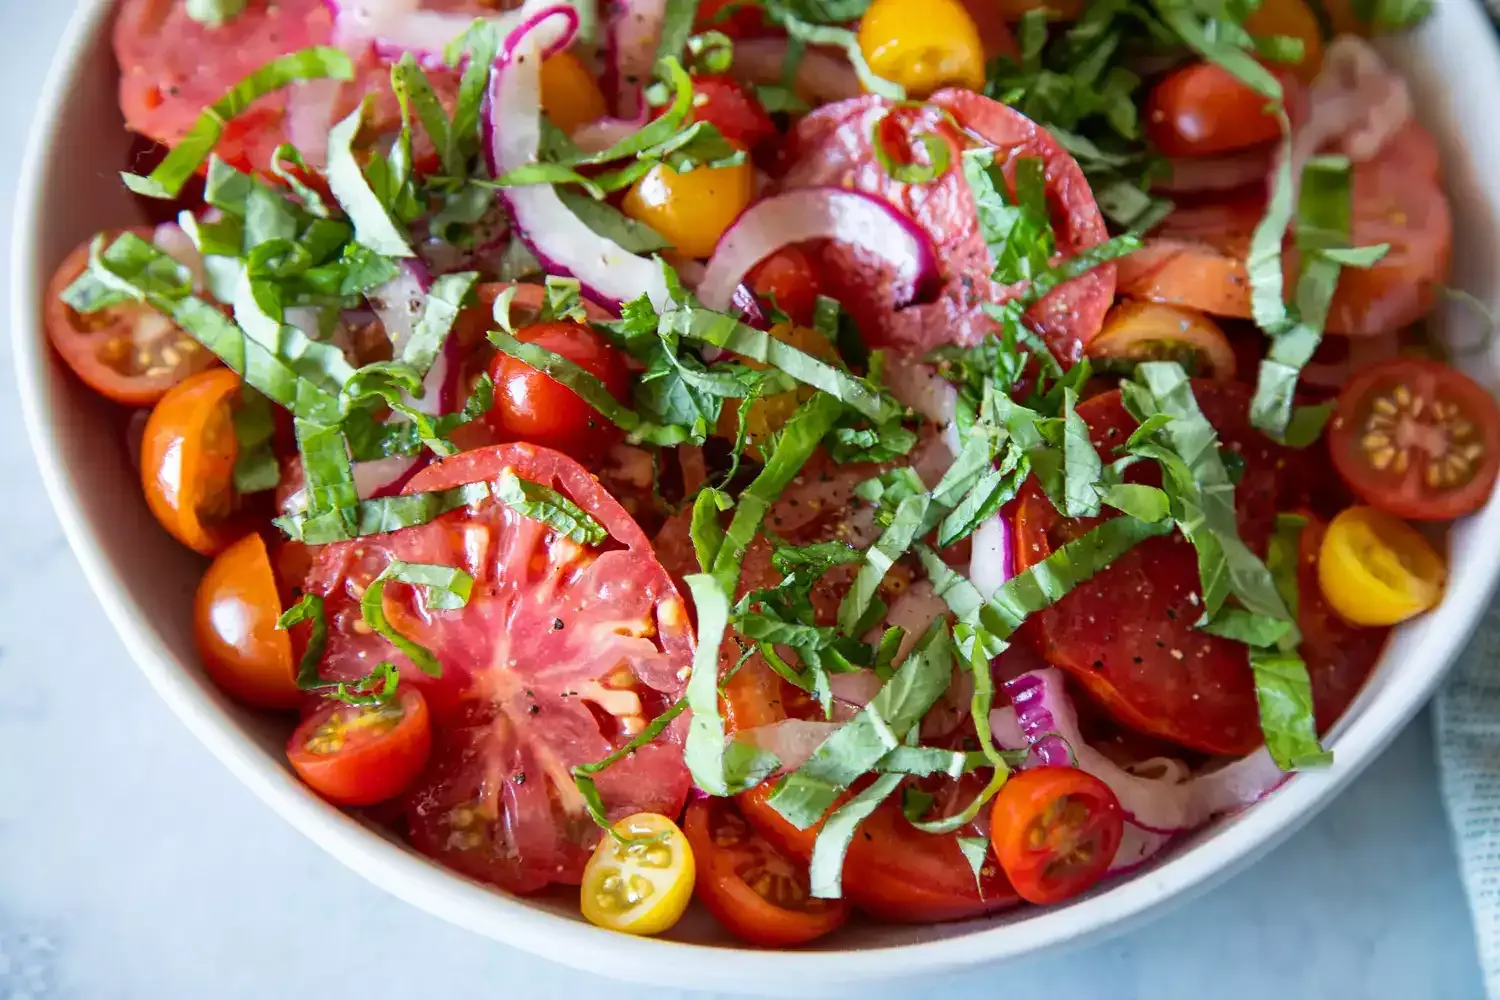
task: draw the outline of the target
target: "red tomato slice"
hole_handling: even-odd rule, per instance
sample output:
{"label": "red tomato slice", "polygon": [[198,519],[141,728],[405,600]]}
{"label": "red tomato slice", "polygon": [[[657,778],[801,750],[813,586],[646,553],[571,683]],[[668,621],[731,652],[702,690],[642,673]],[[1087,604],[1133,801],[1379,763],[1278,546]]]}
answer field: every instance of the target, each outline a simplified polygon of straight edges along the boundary
{"label": "red tomato slice", "polygon": [[294,769],[305,782],[327,800],[345,806],[366,807],[391,799],[405,791],[423,770],[431,749],[431,725],[426,703],[418,691],[407,687],[389,702],[359,706],[329,701],[303,719],[287,742],[287,755]]}
{"label": "red tomato slice", "polygon": [[1368,366],[1354,376],[1341,393],[1329,436],[1329,447],[1337,469],[1352,491],[1367,503],[1403,517],[1421,520],[1446,520],[1474,512],[1488,500],[1500,469],[1500,408],[1484,388],[1459,371],[1439,362],[1416,358],[1397,358]]}
{"label": "red tomato slice", "polygon": [[990,835],[996,857],[1018,893],[1029,902],[1047,904],[1067,899],[1091,887],[1105,874],[1119,847],[1124,827],[1123,813],[1114,792],[1095,776],[1073,767],[1046,766],[1029,769],[1009,777],[992,806]]}
{"label": "red tomato slice", "polygon": [[1175,157],[1207,156],[1245,149],[1279,137],[1281,130],[1277,118],[1266,110],[1270,102],[1220,66],[1206,62],[1174,70],[1155,85],[1148,97],[1144,113],[1146,136],[1165,155]]}
{"label": "red tomato slice", "polygon": [[[1209,753],[1244,754],[1262,741],[1246,646],[1193,629],[1202,612],[1196,552],[1177,532],[1141,543],[1036,617],[1038,649],[1050,662],[1069,672],[1119,723]],[[1234,494],[1240,534],[1252,551],[1264,553],[1277,512],[1310,507],[1321,511],[1341,501],[1342,490],[1329,476],[1323,456],[1314,447],[1299,452],[1275,445],[1247,424],[1250,389],[1242,384],[1193,381],[1198,404],[1226,447],[1242,455],[1246,468]],[[1033,482],[1024,490],[1016,518],[1018,564],[1027,568],[1098,522],[1063,519]],[[1078,408],[1101,452],[1124,440],[1136,425],[1114,391],[1087,400]],[[1309,649],[1306,653],[1312,671],[1324,669],[1313,654],[1337,656],[1336,670],[1366,676],[1378,653],[1378,642],[1369,647]],[[1142,462],[1130,470],[1132,480],[1159,483],[1158,471]],[[1347,703],[1328,702],[1318,710],[1336,719]],[[1308,615],[1314,586],[1300,606]]]}
{"label": "red tomato slice", "polygon": [[769,115],[748,87],[728,76],[701,75],[693,78],[694,98],[692,114],[693,120],[707,122],[715,126],[727,140],[746,150],[753,150],[762,143],[779,135]]}
{"label": "red tomato slice", "polygon": [[[466,874],[522,893],[556,882],[577,884],[599,834],[571,780],[570,767],[601,759],[623,744],[681,693],[692,655],[691,627],[682,600],[636,524],[583,467],[557,452],[514,443],[470,451],[425,469],[406,487],[408,492],[439,490],[474,482],[495,482],[503,470],[562,492],[603,526],[611,536],[603,547],[581,547],[492,499],[397,532],[326,546],[307,582],[308,591],[324,595],[330,636],[322,676],[347,680],[363,676],[380,658],[396,661],[405,682],[424,693],[432,712],[436,734],[432,763],[407,801],[412,841],[418,848]],[[357,598],[391,559],[462,567],[476,580],[467,606],[455,611],[432,610],[410,586],[387,585],[383,608],[396,629],[432,651],[444,668],[441,678],[428,677],[362,623]],[[678,815],[690,783],[682,758],[685,717],[651,743],[596,777],[609,816],[615,820],[639,811]]]}
{"label": "red tomato slice", "polygon": [[[825,290],[849,307],[870,345],[919,355],[946,343],[973,345],[995,326],[979,307],[984,302],[1004,302],[1022,289],[995,285],[988,279],[994,265],[978,226],[974,198],[957,163],[964,137],[950,125],[949,114],[966,132],[995,147],[1003,163],[1022,157],[1039,157],[1044,162],[1048,199],[1060,253],[1067,257],[1107,239],[1107,230],[1079,165],[1043,129],[1014,110],[969,91],[949,89],[934,94],[927,105],[893,107],[872,95],[825,106],[805,117],[791,133],[785,187],[830,185],[849,187],[885,198],[930,235],[936,248],[943,288],[936,301],[892,311],[897,290],[890,272],[856,247],[830,244],[816,253]],[[1097,334],[1114,295],[1115,267],[1110,263],[1060,287],[1030,310],[1028,317],[1064,364],[1076,362],[1085,344]],[[894,126],[912,137],[930,131],[949,143],[952,166],[943,176],[925,184],[904,185],[890,178],[877,158],[870,139],[876,122],[889,113],[885,128]]]}
{"label": "red tomato slice", "polygon": [[[1447,275],[1452,249],[1452,222],[1449,203],[1440,186],[1436,143],[1426,129],[1413,121],[1391,139],[1376,158],[1354,165],[1352,244],[1359,246],[1389,243],[1388,254],[1370,269],[1344,268],[1326,326],[1327,332],[1352,336],[1371,336],[1393,332],[1419,319],[1432,307],[1434,289]],[[1119,290],[1123,295],[1185,306],[1218,315],[1251,318],[1250,285],[1245,263],[1251,235],[1265,210],[1260,196],[1241,196],[1230,201],[1173,211],[1141,250],[1119,262]],[[1284,254],[1286,290],[1291,295],[1296,272],[1295,254]]]}
{"label": "red tomato slice", "polygon": [[689,806],[683,825],[697,865],[696,896],[719,922],[739,938],[757,946],[784,948],[802,944],[827,934],[844,923],[850,910],[847,901],[812,898],[805,861],[791,859],[770,845],[749,826],[732,801],[721,799],[698,799]]}
{"label": "red tomato slice", "polygon": [[[128,128],[172,146],[183,138],[205,107],[220,99],[235,83],[274,58],[314,45],[333,45],[333,14],[323,0],[250,0],[243,11],[220,27],[211,27],[189,16],[186,3],[156,0],[124,0],[115,23],[113,45],[121,71],[119,99]],[[266,169],[276,145],[288,140],[286,121],[291,90],[284,89],[264,97],[229,123],[215,149],[223,159],[242,169]],[[348,113],[364,94],[377,95],[373,109],[366,114],[367,135],[379,135],[399,126],[399,109],[389,87],[389,70],[377,61],[372,50],[357,58],[356,78],[343,86],[329,124]],[[428,72],[440,95],[454,92],[456,76],[446,71]]]}

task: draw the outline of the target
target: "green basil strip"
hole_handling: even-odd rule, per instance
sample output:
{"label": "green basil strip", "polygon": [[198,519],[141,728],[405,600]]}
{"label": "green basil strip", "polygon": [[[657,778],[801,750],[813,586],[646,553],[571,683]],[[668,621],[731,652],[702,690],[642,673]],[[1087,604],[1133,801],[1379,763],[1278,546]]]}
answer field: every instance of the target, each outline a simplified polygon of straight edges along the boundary
{"label": "green basil strip", "polygon": [[466,175],[466,165],[457,145],[450,135],[450,124],[447,114],[426,75],[410,52],[405,52],[391,70],[391,84],[399,102],[412,108],[438,153],[445,173],[450,177],[458,178]]}
{"label": "green basil strip", "polygon": [[913,137],[927,153],[928,162],[898,162],[886,147],[882,135],[882,124],[889,112],[877,119],[871,130],[871,145],[882,168],[890,178],[900,183],[911,184],[921,184],[930,182],[944,175],[950,167],[951,152],[946,142],[939,136],[930,132],[922,132]]}
{"label": "green basil strip", "polygon": [[595,782],[592,777],[651,743],[688,707],[686,697],[674,702],[631,740],[599,761],[574,766],[571,770],[572,777],[592,819],[619,842],[625,839],[616,832],[608,818]]}
{"label": "green basil strip", "polygon": [[677,58],[662,59],[658,72],[663,71],[673,91],[672,103],[665,112],[640,129],[603,151],[585,156],[568,158],[567,163],[572,166],[598,165],[649,153],[651,149],[671,140],[690,119],[693,103],[692,80]]}
{"label": "green basil strip", "polygon": [[1098,488],[1101,502],[1124,513],[1148,522],[1157,522],[1170,515],[1170,499],[1164,490],[1146,485],[1125,483],[1118,483]]}
{"label": "green basil strip", "polygon": [[122,180],[134,193],[153,198],[172,199],[209,156],[229,121],[241,114],[258,99],[297,81],[320,79],[351,80],[354,74],[353,65],[348,55],[337,47],[313,46],[273,59],[233,85],[221,98],[205,109],[186,134],[147,177],[122,171]]}
{"label": "green basil strip", "polygon": [[559,187],[556,191],[557,196],[574,215],[593,232],[632,253],[649,254],[672,246],[667,239],[646,224],[625,215],[611,204],[597,200],[566,187]]}
{"label": "green basil strip", "polygon": [[733,499],[726,493],[718,489],[704,488],[695,499],[691,510],[690,535],[700,568],[704,572],[710,571],[724,540],[725,532],[719,521],[718,513],[730,509],[733,505]]}
{"label": "green basil strip", "polygon": [[276,488],[280,480],[280,468],[270,444],[275,431],[274,417],[269,402],[263,394],[249,386],[243,386],[239,405],[234,408],[233,422],[237,445],[237,453],[234,470],[234,491],[242,496]]}
{"label": "green basil strip", "polygon": [[393,560],[371,581],[361,599],[360,608],[363,621],[409,658],[414,665],[431,676],[441,676],[442,666],[429,649],[407,638],[395,629],[384,615],[382,601],[385,585],[389,582],[405,583],[424,590],[428,606],[435,610],[454,610],[466,606],[472,590],[473,578],[466,571],[449,566],[414,563]]}
{"label": "green basil strip", "polygon": [[320,424],[298,419],[294,424],[298,449],[302,459],[305,478],[306,516],[312,520],[330,514],[329,524],[337,523],[342,529],[341,537],[351,537],[355,527],[356,509],[360,499],[353,479],[352,465],[341,426]]}
{"label": "green basil strip", "polygon": [[[297,149],[289,143],[282,143],[273,152],[270,164],[273,173],[297,195],[306,211],[319,218],[328,219],[331,213],[319,192],[305,182],[303,178],[310,170]],[[210,158],[211,165],[216,162],[216,158]],[[205,253],[209,252],[200,247]]]}
{"label": "green basil strip", "polygon": [[737,592],[741,566],[747,549],[756,536],[768,510],[800,471],[843,410],[842,403],[825,393],[817,393],[799,407],[783,428],[773,452],[761,471],[741,495],[721,546],[715,557],[712,573],[725,595]]}
{"label": "green basil strip", "polygon": [[447,65],[455,68],[467,57],[463,71],[449,131],[450,144],[455,148],[447,153],[445,160],[464,158],[479,147],[481,141],[480,128],[481,113],[490,73],[501,43],[500,35],[489,22],[476,18],[467,31],[453,40],[445,50],[444,58]]}
{"label": "green basil strip", "polygon": [[683,308],[670,311],[661,316],[659,331],[708,344],[777,368],[799,382],[820,390],[845,403],[863,415],[878,421],[898,407],[894,400],[883,395],[863,380],[806,353],[772,336],[767,332],[750,327],[731,316],[701,308]]}
{"label": "green basil strip", "polygon": [[1245,49],[1229,43],[1219,33],[1208,30],[1202,22],[1194,4],[1183,0],[1152,0],[1152,4],[1161,20],[1190,48],[1207,60],[1221,67],[1256,92],[1279,105],[1283,97],[1282,87],[1276,77],[1256,60],[1253,54]]}
{"label": "green basil strip", "polygon": [[400,683],[399,667],[389,661],[381,661],[366,675],[352,682],[338,682],[333,691],[324,693],[326,698],[354,706],[361,706],[394,708],[399,716],[400,708],[393,705]]}
{"label": "green basil strip", "polygon": [[859,714],[831,734],[799,768],[779,780],[767,803],[796,828],[807,830],[822,818],[840,794],[900,743],[948,687],[952,679],[953,647],[944,619],[935,620],[907,658]]}
{"label": "green basil strip", "polygon": [[1050,421],[1040,425],[1047,439],[1029,451],[1028,456],[1039,483],[1060,514],[1072,518],[1097,517],[1100,507],[1100,498],[1094,486],[1102,477],[1102,462],[1092,443],[1087,423],[1076,413],[1077,393],[1071,388],[1065,388],[1063,394],[1063,415],[1055,422]]}
{"label": "green basil strip", "polygon": [[838,626],[844,633],[854,635],[891,566],[911,547],[922,527],[931,499],[926,493],[902,499],[898,505],[892,522],[864,553],[864,560],[838,610]]}
{"label": "green basil strip", "polygon": [[[1294,626],[1287,634],[1277,639],[1274,649],[1270,644],[1250,648],[1250,664],[1254,675],[1261,726],[1267,747],[1278,766],[1285,771],[1328,765],[1333,757],[1321,747],[1317,734],[1310,679],[1306,665],[1295,650],[1300,638]],[[1301,535],[1307,524],[1306,518],[1295,514],[1279,514],[1269,543],[1267,564],[1282,598],[1295,615],[1299,604],[1298,581]]]}
{"label": "green basil strip", "polygon": [[426,376],[448,336],[478,276],[476,271],[443,274],[433,282],[411,335],[403,349],[400,360],[413,368],[419,376]]}
{"label": "green basil strip", "polygon": [[313,545],[392,532],[403,528],[427,523],[448,512],[476,503],[490,495],[488,486],[483,483],[473,483],[447,490],[400,495],[359,501],[353,510],[352,529],[336,511],[318,516],[299,514],[274,519],[273,523],[291,538]]}
{"label": "green basil strip", "polygon": [[329,130],[326,179],[334,196],[354,226],[357,241],[372,250],[389,257],[414,257],[415,253],[400,228],[370,184],[353,152],[352,145],[362,123],[365,105],[363,101],[349,115]]}
{"label": "green basil strip", "polygon": [[325,651],[327,642],[327,627],[323,597],[305,592],[294,605],[288,608],[278,617],[275,627],[280,630],[286,630],[297,624],[305,622],[310,623],[309,641],[299,662],[296,682],[300,690],[311,690],[325,685],[319,674],[319,667]]}
{"label": "green basil strip", "polygon": [[692,670],[684,698],[692,715],[682,757],[696,785],[708,794],[723,797],[754,786],[774,772],[781,764],[774,755],[735,741],[726,743],[725,723],[719,712],[718,670],[720,649],[729,620],[730,600],[724,587],[711,574],[693,574],[685,578],[697,612],[697,641]]}
{"label": "green basil strip", "polygon": [[[1018,199],[1013,204],[1007,197],[1007,184],[1000,165],[995,164],[994,150],[986,146],[963,152],[961,162],[965,177],[974,194],[980,228],[995,264],[991,279],[1007,285],[1031,279],[1048,268],[1054,242],[1051,220],[1044,201],[1039,212],[1035,210],[1035,198]],[[1023,173],[1030,176],[1040,170],[1040,159],[1023,157],[1017,161],[1017,189],[1020,194]],[[1022,164],[1031,165],[1023,172]]]}
{"label": "green basil strip", "polygon": [[[676,61],[681,60],[693,30],[698,7],[698,0],[666,0],[662,18],[661,33],[654,63],[661,64],[670,59]],[[725,72],[726,67],[715,72]]]}
{"label": "green basil strip", "polygon": [[815,898],[836,899],[842,896],[842,872],[845,856],[859,825],[895,792],[903,779],[903,774],[893,773],[879,775],[873,782],[832,813],[823,824],[816,838],[809,867],[810,893]]}
{"label": "green basil strip", "polygon": [[554,531],[581,545],[599,546],[609,537],[606,528],[562,494],[548,487],[519,478],[511,469],[502,472],[495,489],[495,498],[523,516],[541,522]]}
{"label": "green basil strip", "polygon": [[955,838],[960,850],[971,869],[975,878],[976,888],[982,892],[982,872],[990,847],[990,839],[982,836],[967,837],[961,836]]}

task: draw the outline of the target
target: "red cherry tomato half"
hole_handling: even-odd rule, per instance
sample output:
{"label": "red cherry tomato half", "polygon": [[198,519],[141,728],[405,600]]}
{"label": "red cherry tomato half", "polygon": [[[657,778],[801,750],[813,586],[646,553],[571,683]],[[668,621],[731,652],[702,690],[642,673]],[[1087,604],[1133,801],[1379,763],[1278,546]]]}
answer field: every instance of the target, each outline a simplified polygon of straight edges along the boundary
{"label": "red cherry tomato half", "polygon": [[1500,408],[1485,389],[1458,370],[1436,361],[1402,357],[1374,364],[1357,373],[1340,394],[1329,436],[1329,446],[1336,468],[1351,490],[1365,502],[1402,517],[1420,520],[1446,520],[1474,512],[1485,503],[1493,490],[1500,465]]}
{"label": "red cherry tomato half", "polygon": [[223,551],[208,568],[197,589],[194,605],[194,639],[204,668],[217,685],[242,702],[264,708],[296,708],[306,696],[297,688],[291,642],[287,633],[274,627],[284,608],[266,547],[259,535],[249,534]]}
{"label": "red cherry tomato half", "polygon": [[683,825],[698,868],[697,896],[714,917],[737,937],[752,944],[767,947],[790,947],[821,937],[845,923],[850,907],[843,901],[812,898],[805,863],[791,859],[773,847],[750,827],[733,802],[719,798],[694,801],[688,809]]}
{"label": "red cherry tomato half", "polygon": [[233,410],[240,397],[240,378],[230,369],[220,368],[194,375],[168,392],[152,411],[146,423],[141,452],[141,476],[146,499],[155,518],[179,541],[203,555],[215,555],[246,531],[238,512],[238,497],[234,488],[234,469],[239,451],[233,423]]}
{"label": "red cherry tomato half", "polygon": [[[109,399],[128,406],[152,406],[169,390],[189,375],[217,364],[214,355],[149,306],[130,302],[86,314],[78,313],[61,299],[62,293],[88,266],[89,244],[84,242],[61,262],[48,287],[44,322],[52,347],[87,386]],[[134,229],[135,234],[150,241],[150,229]],[[107,232],[110,243],[120,232]]]}
{"label": "red cherry tomato half", "polygon": [[763,142],[779,134],[769,115],[750,90],[745,85],[730,77],[705,75],[693,77],[694,99],[692,115],[695,121],[702,121],[714,125],[728,141],[746,150],[753,150]]}
{"label": "red cherry tomato half", "polygon": [[794,247],[786,247],[774,253],[759,263],[749,274],[750,287],[757,296],[768,303],[772,302],[790,316],[795,325],[808,326],[812,323],[819,290],[816,272],[812,263],[804,252]]}
{"label": "red cherry tomato half", "polygon": [[1036,767],[1011,776],[998,794],[992,809],[990,835],[995,854],[1016,892],[1031,903],[1045,904],[1065,900],[1093,886],[1106,872],[1123,838],[1123,814],[1115,794],[1099,779],[1074,767]]}
{"label": "red cherry tomato half", "polygon": [[346,806],[370,806],[404,793],[425,767],[431,748],[431,724],[425,700],[417,690],[404,687],[395,698],[368,705],[353,705],[335,701],[322,705],[299,724],[288,741],[287,752],[290,763],[304,782],[330,802]]}
{"label": "red cherry tomato half", "polygon": [[[490,426],[504,439],[524,441],[560,450],[578,458],[590,458],[602,453],[618,435],[617,428],[573,391],[534,368],[504,354],[497,354],[489,370],[495,386],[495,404],[489,415]],[[585,325],[567,321],[540,323],[521,329],[516,336],[521,342],[535,344],[571,360],[600,379],[614,397],[624,402],[628,395],[628,375],[622,355],[600,335]]]}
{"label": "red cherry tomato half", "polygon": [[1164,155],[1179,157],[1206,156],[1243,149],[1275,138],[1281,133],[1278,119],[1266,109],[1272,103],[1218,65],[1200,64],[1178,69],[1162,79],[1151,91],[1145,109],[1145,128],[1148,137]]}

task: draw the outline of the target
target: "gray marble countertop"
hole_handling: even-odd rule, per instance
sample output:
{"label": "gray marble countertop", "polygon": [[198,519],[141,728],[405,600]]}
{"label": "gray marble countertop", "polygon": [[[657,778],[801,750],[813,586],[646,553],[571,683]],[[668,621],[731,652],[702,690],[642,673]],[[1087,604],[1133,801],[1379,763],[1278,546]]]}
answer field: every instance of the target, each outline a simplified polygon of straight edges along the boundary
{"label": "gray marble countertop", "polygon": [[[489,996],[652,998],[677,994],[608,982],[604,967],[588,975],[550,964],[445,924],[381,893],[306,841],[256,800],[173,718],[132,665],[89,591],[49,508],[21,430],[8,350],[0,363],[0,567],[0,734],[0,1000],[321,997]],[[1429,723],[1424,715],[1331,807],[1263,861],[1206,896],[1097,947],[924,983],[920,995],[1249,1000],[1428,998],[1466,1000],[1482,996],[1469,919],[1438,794]],[[40,83],[71,5],[57,0],[0,0],[0,136],[0,274],[9,274],[9,236],[21,143]],[[913,996],[909,985],[888,990],[891,998]]]}

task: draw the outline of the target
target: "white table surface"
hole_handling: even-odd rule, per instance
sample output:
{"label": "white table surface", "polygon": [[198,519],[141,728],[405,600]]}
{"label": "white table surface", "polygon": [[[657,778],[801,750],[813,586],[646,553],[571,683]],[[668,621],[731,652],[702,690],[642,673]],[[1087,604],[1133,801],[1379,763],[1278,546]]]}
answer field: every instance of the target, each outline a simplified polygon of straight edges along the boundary
{"label": "white table surface", "polygon": [[[663,991],[619,984],[547,963],[445,924],[381,893],[303,839],[250,795],[172,717],[128,659],[87,588],[46,501],[21,429],[8,350],[0,358],[0,704],[0,1000],[324,997],[561,997],[666,998]],[[1429,722],[1424,715],[1329,809],[1257,866],[1163,918],[1091,949],[924,983],[915,995],[1250,1000],[1425,998],[1464,1000],[1482,997],[1469,920],[1437,791]],[[0,274],[9,274],[9,236],[20,146],[41,79],[71,6],[63,0],[0,0]],[[874,995],[911,998],[911,986],[893,986]]]}

